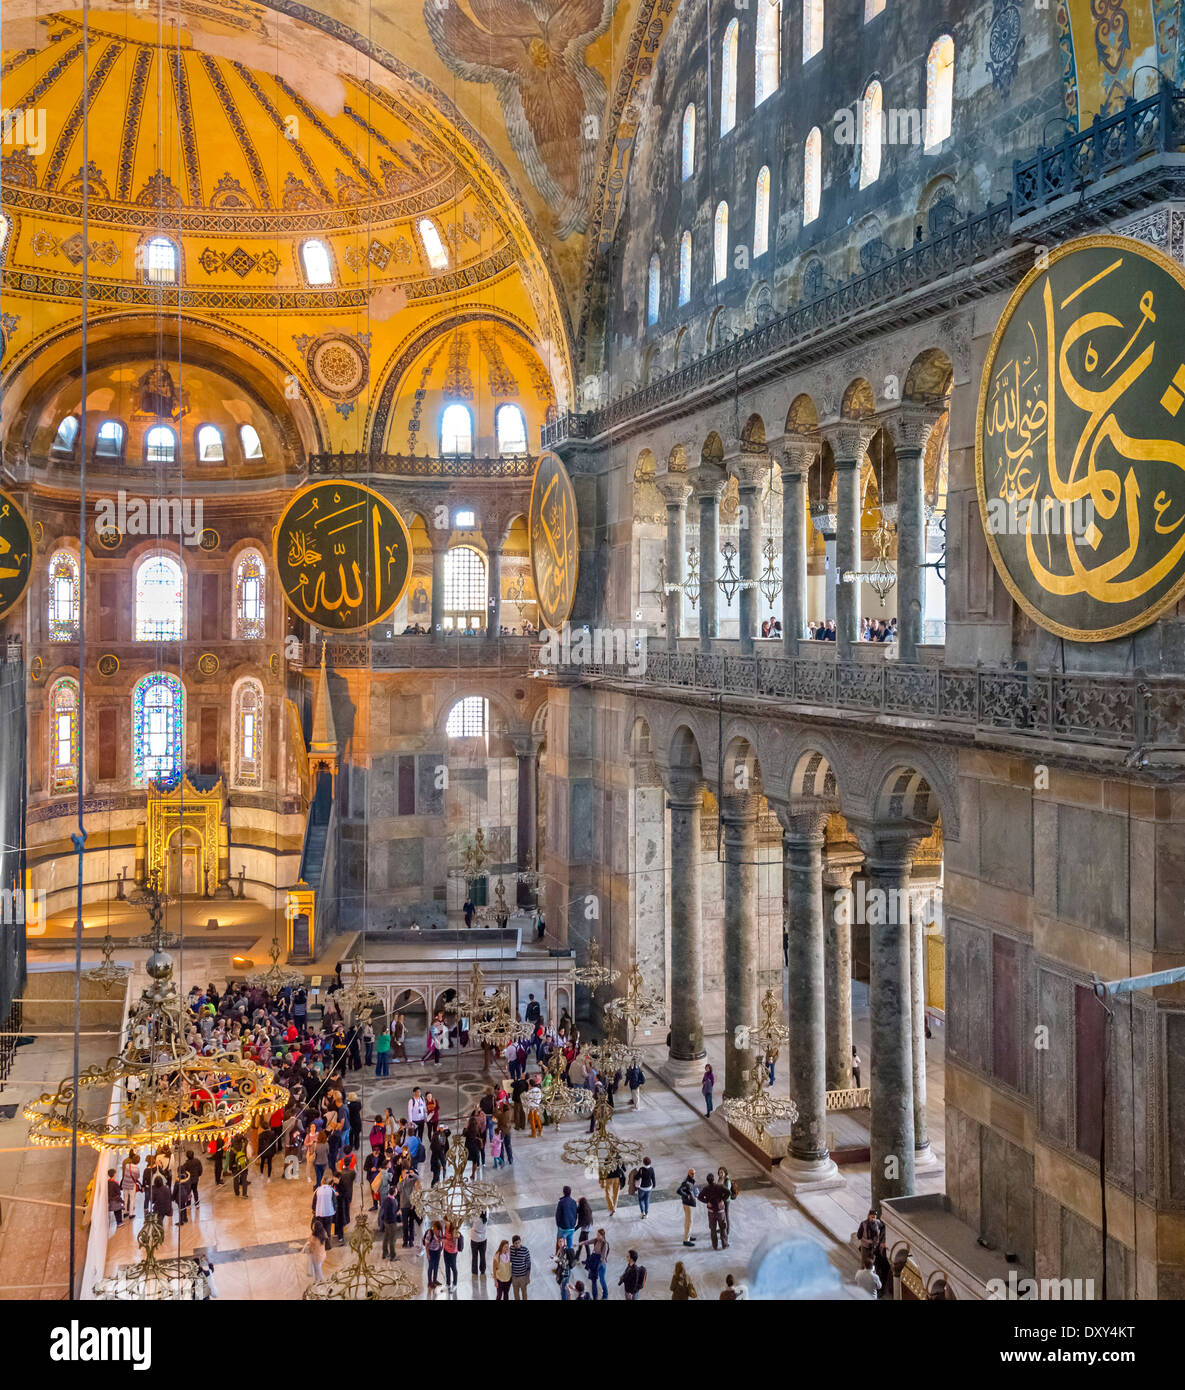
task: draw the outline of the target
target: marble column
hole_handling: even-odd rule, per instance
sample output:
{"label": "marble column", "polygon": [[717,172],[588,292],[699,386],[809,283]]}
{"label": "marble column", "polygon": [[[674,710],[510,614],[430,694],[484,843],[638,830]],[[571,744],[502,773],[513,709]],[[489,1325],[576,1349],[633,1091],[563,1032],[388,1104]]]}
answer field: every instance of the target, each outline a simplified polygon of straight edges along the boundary
{"label": "marble column", "polygon": [[[528,749],[516,748],[517,766],[517,848],[516,864],[519,870],[526,869],[529,858],[534,864],[535,869],[539,870],[539,863],[536,842],[537,812],[536,807],[536,753],[533,745]],[[518,883],[517,903],[521,906],[529,904],[532,900],[525,884]]]}
{"label": "marble column", "polygon": [[850,893],[852,880],[859,864],[859,853],[843,858],[840,851],[829,849],[825,852],[822,878],[823,892],[827,1050],[826,1069],[828,1090],[847,1090],[853,1086],[852,1053],[851,909],[849,897],[846,906],[840,894]]}
{"label": "marble column", "polygon": [[442,545],[433,550],[432,565],[431,614],[432,637],[440,641],[444,634],[443,626],[445,591],[445,561],[447,553],[447,545]]}
{"label": "marble column", "polygon": [[860,583],[844,583],[844,575],[862,569],[861,520],[862,515],[860,477],[866,449],[873,432],[871,425],[846,422],[834,429],[832,434],[837,486],[836,560],[836,606],[837,654],[843,658],[850,658],[853,645],[859,640],[860,618]]}
{"label": "marble column", "polygon": [[871,1118],[870,1138],[872,1205],[877,1206],[883,1199],[913,1195],[915,1176],[912,1025],[909,908],[909,886],[912,856],[922,836],[902,824],[853,827],[865,852],[868,889],[866,908],[870,932]]}
{"label": "marble column", "polygon": [[700,648],[705,653],[711,650],[713,641],[717,637],[718,563],[718,530],[719,500],[726,482],[720,467],[711,465],[699,468],[694,477],[694,485],[699,506],[699,572],[700,578],[699,623]]}
{"label": "marble column", "polygon": [[755,1061],[752,1047],[736,1047],[737,1027],[752,1027],[758,1020],[757,961],[758,949],[758,907],[756,866],[758,797],[748,794],[725,796],[719,804],[725,854],[724,899],[725,1015],[725,1097],[738,1097],[747,1093],[749,1072]]}
{"label": "marble column", "polygon": [[824,933],[822,879],[822,859],[826,814],[790,816],[784,823],[783,851],[786,892],[789,966],[788,970],[789,1088],[799,1116],[792,1124],[789,1154],[781,1169],[797,1190],[836,1185],[839,1181],[838,1170],[828,1151],[826,1141],[826,1032],[824,982]]}
{"label": "marble column", "polygon": [[897,559],[897,600],[899,661],[916,663],[922,637],[924,609],[925,547],[924,490],[924,450],[937,418],[930,410],[904,406],[892,416],[891,426],[896,450],[898,472]]}
{"label": "marble column", "polygon": [[911,907],[910,924],[912,1083],[914,1122],[915,1168],[932,1160],[932,1152],[928,1135],[925,1033],[925,926],[924,915],[916,904]]}
{"label": "marble column", "polygon": [[783,494],[782,529],[783,637],[785,656],[792,658],[798,656],[798,642],[804,635],[806,619],[807,573],[807,480],[810,467],[819,450],[818,442],[807,438],[787,440],[781,470]]}
{"label": "marble column", "polygon": [[488,592],[486,637],[493,639],[498,637],[501,624],[501,563],[502,559],[501,548],[501,536],[496,543],[488,542]]}
{"label": "marble column", "polygon": [[[669,474],[657,480],[657,485],[666,502],[666,536],[665,567],[666,581],[670,584],[681,584],[684,577],[684,559],[686,548],[686,502],[692,491],[685,476]],[[681,634],[683,602],[683,591],[677,587],[664,595],[667,651],[675,652],[678,648],[678,639]]]}
{"label": "marble column", "polygon": [[676,778],[668,800],[670,819],[670,951],[671,955],[670,992],[671,1039],[669,1057],[672,1067],[690,1078],[700,1076],[704,1057],[701,880],[701,830],[702,784],[691,778]]}
{"label": "marble column", "polygon": [[738,481],[738,501],[743,522],[740,539],[739,574],[742,581],[747,581],[749,586],[739,590],[739,627],[740,649],[743,655],[752,655],[759,630],[759,592],[755,585],[762,572],[763,527],[762,522],[761,487],[770,467],[768,456],[742,453],[733,463],[733,471]]}

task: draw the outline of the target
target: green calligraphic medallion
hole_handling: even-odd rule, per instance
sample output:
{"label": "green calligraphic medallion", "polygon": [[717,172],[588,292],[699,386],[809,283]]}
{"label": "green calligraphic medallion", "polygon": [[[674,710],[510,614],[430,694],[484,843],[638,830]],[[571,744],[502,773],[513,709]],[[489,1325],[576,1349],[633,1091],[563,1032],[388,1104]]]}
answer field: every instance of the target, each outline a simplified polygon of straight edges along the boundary
{"label": "green calligraphic medallion", "polygon": [[1069,242],[1042,259],[1015,290],[995,332],[983,372],[976,430],[976,476],[982,518],[995,568],[1014,599],[1039,626],[1063,638],[1092,642],[1118,638],[1146,626],[1185,594],[1185,275],[1180,266],[1146,245],[1126,238],[1099,236]]}
{"label": "green calligraphic medallion", "polygon": [[5,492],[0,491],[0,617],[6,616],[20,601],[24,595],[31,578],[34,549],[30,524],[19,504]]}
{"label": "green calligraphic medallion", "polygon": [[382,495],[360,484],[343,481],[317,481],[293,495],[274,532],[273,551],[276,570],[286,601],[296,614],[323,629],[343,631],[362,630],[388,617],[403,596],[410,578],[412,554],[410,535],[398,511]]}
{"label": "green calligraphic medallion", "polygon": [[537,462],[533,481],[528,520],[530,555],[538,608],[539,626],[559,630],[570,615],[575,597],[578,572],[578,516],[574,489],[561,459],[553,452],[545,452]]}

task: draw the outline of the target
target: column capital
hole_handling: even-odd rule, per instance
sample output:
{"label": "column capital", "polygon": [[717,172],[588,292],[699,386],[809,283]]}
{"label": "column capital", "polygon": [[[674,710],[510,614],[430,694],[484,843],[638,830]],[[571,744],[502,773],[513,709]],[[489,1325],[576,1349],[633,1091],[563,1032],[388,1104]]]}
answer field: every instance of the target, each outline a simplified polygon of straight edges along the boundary
{"label": "column capital", "polygon": [[760,487],[764,477],[770,470],[773,458],[767,453],[752,453],[744,451],[729,461],[729,475],[737,477],[738,487],[742,489],[755,489]]}
{"label": "column capital", "polygon": [[726,827],[756,825],[759,814],[761,798],[755,793],[737,793],[724,796],[719,801],[719,812],[720,820]]}
{"label": "column capital", "polygon": [[821,850],[824,844],[828,815],[827,811],[809,812],[790,812],[783,808],[778,808],[778,816],[783,828],[783,844],[786,849],[814,848]]}
{"label": "column capital", "polygon": [[788,434],[783,439],[781,472],[784,480],[799,476],[805,476],[819,455],[822,445],[822,439],[820,435]]}
{"label": "column capital", "polygon": [[655,478],[655,484],[663,498],[668,508],[677,507],[681,508],[685,505],[693,490],[686,474],[679,473],[673,474],[668,473]]}
{"label": "column capital", "polygon": [[669,804],[680,809],[694,809],[702,806],[703,778],[698,772],[689,769],[673,768],[668,770],[662,780]]}
{"label": "column capital", "polygon": [[718,500],[727,483],[727,477],[722,464],[702,464],[687,475],[699,500],[713,498]]}
{"label": "column capital", "polygon": [[908,820],[888,821],[863,821],[849,818],[849,825],[865,857],[867,869],[909,872],[912,866],[912,860],[918,846],[928,833],[929,827],[919,822]]}
{"label": "column capital", "polygon": [[862,866],[864,859],[861,849],[853,840],[842,840],[829,842],[824,848],[823,865],[823,881],[826,888],[834,890],[850,888],[852,879]]}
{"label": "column capital", "polygon": [[938,407],[906,402],[877,418],[893,440],[898,455],[905,453],[919,454],[923,452],[932,432],[939,422],[944,411]]}
{"label": "column capital", "polygon": [[837,421],[822,428],[822,435],[831,446],[837,467],[860,465],[878,425],[874,419]]}

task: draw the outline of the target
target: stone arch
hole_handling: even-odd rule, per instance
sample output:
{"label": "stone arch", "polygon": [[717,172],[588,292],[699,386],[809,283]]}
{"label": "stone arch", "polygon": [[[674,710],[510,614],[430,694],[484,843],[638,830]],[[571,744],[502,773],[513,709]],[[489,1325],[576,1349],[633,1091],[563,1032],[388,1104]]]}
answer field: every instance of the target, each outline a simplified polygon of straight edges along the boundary
{"label": "stone arch", "polygon": [[713,430],[705,438],[701,451],[701,463],[723,463],[724,457],[724,447],[723,442],[719,434]]}
{"label": "stone arch", "polygon": [[704,762],[701,739],[686,722],[681,721],[673,730],[666,744],[666,754],[663,780],[669,789],[674,790],[681,784],[701,784],[705,781]]}
{"label": "stone arch", "polygon": [[753,452],[760,452],[764,450],[766,442],[766,433],[764,421],[759,413],[755,412],[749,416],[741,432],[741,443]]}
{"label": "stone arch", "polygon": [[510,735],[524,732],[523,723],[513,712],[505,695],[479,683],[459,685],[444,692],[437,691],[437,709],[434,719],[434,729],[439,736],[444,736],[449,713],[457,703],[467,698],[478,697],[484,698],[490,706],[490,730],[494,731],[496,713],[503,729]]}
{"label": "stone arch", "polygon": [[818,427],[819,419],[817,405],[808,393],[800,393],[793,400],[786,414],[784,429],[786,434],[812,434]]}
{"label": "stone arch", "polygon": [[875,398],[872,388],[866,379],[858,377],[852,380],[845,389],[841,405],[841,415],[843,419],[858,420],[869,418],[875,413]]}
{"label": "stone arch", "polygon": [[926,404],[938,404],[949,400],[953,379],[953,367],[950,357],[942,348],[932,347],[924,350],[915,356],[907,372],[903,389],[903,399]]}
{"label": "stone arch", "polygon": [[718,771],[717,786],[718,799],[737,794],[753,794],[764,795],[761,764],[758,756],[756,736],[750,726],[746,724],[740,726],[732,725],[723,735],[723,754]]}
{"label": "stone arch", "polygon": [[659,353],[659,343],[652,343],[646,348],[643,358],[641,369],[641,387],[649,384],[651,380],[652,369]]}
{"label": "stone arch", "polygon": [[870,760],[854,750],[856,763],[853,776],[840,779],[842,809],[848,818],[883,821],[906,820],[932,827],[941,816],[944,839],[958,840],[959,836],[959,805],[954,767],[944,768],[941,753],[932,756],[917,748],[894,743],[876,752]]}
{"label": "stone arch", "polygon": [[684,357],[686,350],[685,344],[689,327],[685,324],[679,328],[674,341],[672,362],[674,370],[686,364]]}

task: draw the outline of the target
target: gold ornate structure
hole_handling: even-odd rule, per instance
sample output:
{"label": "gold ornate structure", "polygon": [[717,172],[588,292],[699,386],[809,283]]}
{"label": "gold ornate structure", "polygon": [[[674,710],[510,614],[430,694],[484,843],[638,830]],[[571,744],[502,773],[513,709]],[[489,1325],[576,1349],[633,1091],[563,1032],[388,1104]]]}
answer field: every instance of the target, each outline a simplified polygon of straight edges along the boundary
{"label": "gold ornate structure", "polygon": [[579,559],[578,516],[575,492],[562,460],[553,452],[544,452],[537,462],[532,488],[528,517],[530,557],[540,627],[559,631],[570,615],[576,592]]}
{"label": "gold ornate structure", "polygon": [[590,943],[586,965],[575,968],[572,973],[576,983],[584,985],[593,991],[605,984],[615,981],[619,976],[619,972],[605,964],[602,958],[599,942],[595,940]]}
{"label": "gold ornate structure", "polygon": [[564,1059],[562,1053],[556,1051],[548,1059],[545,1069],[551,1079],[543,1089],[543,1109],[549,1121],[558,1128],[563,1120],[572,1116],[587,1117],[595,1105],[595,1094],[586,1087],[573,1087],[563,1079]]}
{"label": "gold ornate structure", "polygon": [[130,973],[129,967],[114,964],[113,958],[115,943],[108,930],[104,938],[102,949],[102,964],[87,969],[82,972],[82,978],[89,982],[99,984],[106,995],[114,986],[125,983]]}
{"label": "gold ornate structure", "polygon": [[146,882],[156,880],[171,897],[187,894],[210,897],[228,871],[228,843],[225,819],[225,785],[221,779],[208,791],[198,791],[185,775],[172,790],[149,787],[145,823],[138,831],[137,876]]}
{"label": "gold ornate structure", "polygon": [[144,1253],[142,1260],[122,1267],[115,1275],[101,1280],[93,1286],[94,1298],[103,1301],[190,1301],[209,1300],[211,1292],[205,1269],[201,1261],[193,1257],[176,1257],[157,1259],[157,1252],[166,1240],[161,1219],[154,1213],[148,1213],[137,1239],[137,1244]]}
{"label": "gold ornate structure", "polygon": [[274,938],[268,953],[272,963],[268,969],[255,972],[247,977],[247,984],[262,988],[270,995],[276,995],[286,987],[294,987],[306,983],[306,977],[302,972],[286,967],[280,966],[279,961],[282,953],[278,939]]}
{"label": "gold ornate structure", "polygon": [[764,991],[759,1007],[761,1015],[760,1020],[756,1026],[750,1029],[750,1036],[754,1044],[762,1050],[766,1058],[776,1055],[783,1043],[787,1041],[790,1035],[790,1028],[781,1021],[781,1002],[773,988]]}
{"label": "gold ornate structure", "polygon": [[636,1164],[643,1155],[642,1145],[632,1140],[624,1139],[609,1129],[612,1113],[606,1092],[602,1092],[597,1098],[593,1109],[594,1132],[586,1137],[565,1141],[561,1157],[565,1163],[582,1168],[590,1177],[598,1180],[606,1173],[618,1167]]}
{"label": "gold ornate structure", "polygon": [[725,1098],[718,1106],[727,1121],[734,1124],[752,1127],[760,1141],[773,1123],[789,1121],[793,1123],[798,1117],[797,1107],[792,1099],[772,1096],[769,1090],[768,1070],[758,1061],[752,1068],[749,1077],[749,1092],[746,1096]]}
{"label": "gold ornate structure", "polygon": [[503,1199],[500,1189],[491,1183],[465,1177],[465,1170],[469,1162],[465,1139],[461,1133],[453,1133],[446,1159],[446,1175],[433,1187],[422,1193],[417,1211],[426,1222],[436,1221],[451,1222],[459,1228],[476,1214],[503,1207]]}
{"label": "gold ornate structure", "polygon": [[397,1265],[385,1268],[372,1266],[368,1261],[374,1242],[366,1214],[356,1217],[349,1245],[354,1254],[353,1260],[331,1275],[308,1286],[301,1297],[305,1300],[316,1301],[403,1301],[417,1297],[420,1288]]}
{"label": "gold ornate structure", "polygon": [[626,974],[626,993],[609,1001],[604,1007],[604,1012],[607,1016],[628,1024],[632,1033],[643,1021],[656,1021],[662,1018],[665,1008],[665,1002],[661,994],[646,985],[640,967],[635,963]]}

